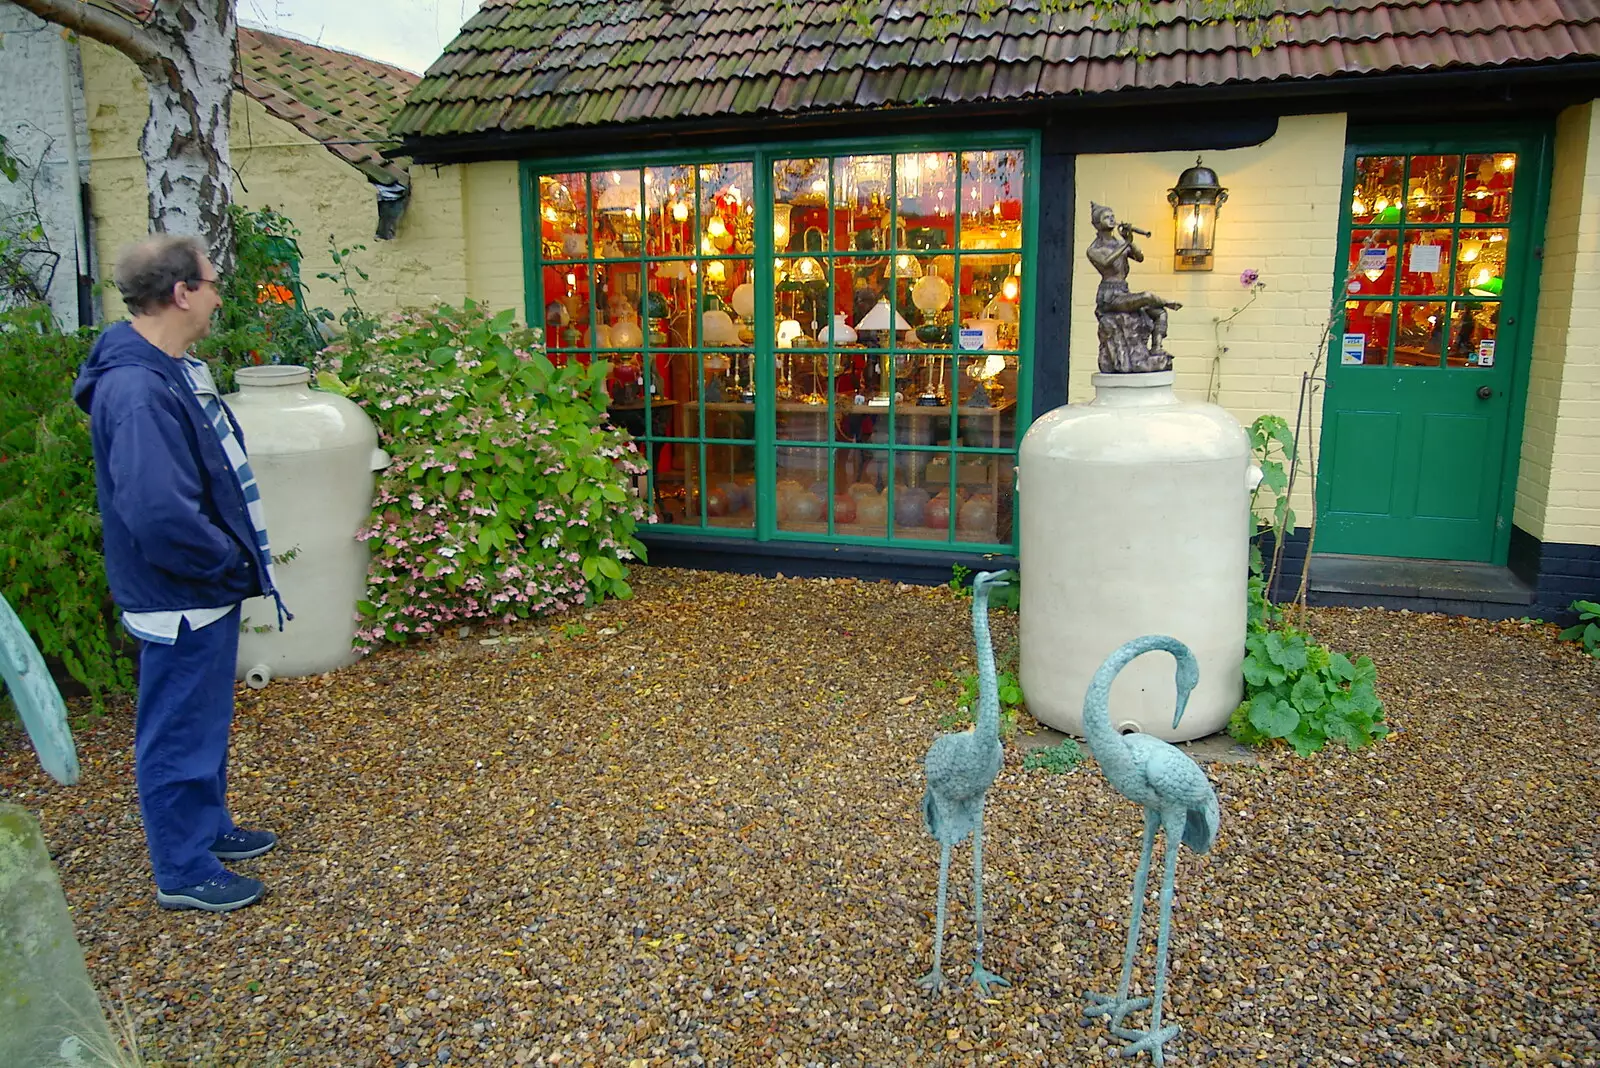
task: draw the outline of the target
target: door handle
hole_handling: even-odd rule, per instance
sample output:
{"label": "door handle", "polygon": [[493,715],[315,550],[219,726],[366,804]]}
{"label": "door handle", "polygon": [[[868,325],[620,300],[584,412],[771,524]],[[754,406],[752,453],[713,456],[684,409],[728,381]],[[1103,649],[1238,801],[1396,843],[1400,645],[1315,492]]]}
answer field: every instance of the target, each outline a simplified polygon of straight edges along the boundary
{"label": "door handle", "polygon": [[1490,399],[1493,394],[1492,388],[1486,384],[1478,388],[1477,393],[1478,398],[1485,400]]}

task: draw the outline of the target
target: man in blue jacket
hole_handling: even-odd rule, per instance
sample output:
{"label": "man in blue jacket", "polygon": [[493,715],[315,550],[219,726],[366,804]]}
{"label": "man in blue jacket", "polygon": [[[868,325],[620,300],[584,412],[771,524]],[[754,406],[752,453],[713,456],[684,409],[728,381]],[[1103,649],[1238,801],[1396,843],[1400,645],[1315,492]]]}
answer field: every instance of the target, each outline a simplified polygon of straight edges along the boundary
{"label": "man in blue jacket", "polygon": [[265,889],[260,881],[230,872],[221,863],[258,857],[277,845],[274,833],[236,827],[225,799],[241,601],[256,595],[276,595],[259,494],[245,454],[242,434],[203,363],[186,355],[190,345],[209,334],[212,315],[220,306],[219,279],[202,246],[192,238],[158,234],[123,251],[113,276],[133,319],[106,328],[80,370],[73,396],[90,417],[107,578],[125,627],[142,642],[135,748],[136,785],[161,907],[224,912],[257,902]]}

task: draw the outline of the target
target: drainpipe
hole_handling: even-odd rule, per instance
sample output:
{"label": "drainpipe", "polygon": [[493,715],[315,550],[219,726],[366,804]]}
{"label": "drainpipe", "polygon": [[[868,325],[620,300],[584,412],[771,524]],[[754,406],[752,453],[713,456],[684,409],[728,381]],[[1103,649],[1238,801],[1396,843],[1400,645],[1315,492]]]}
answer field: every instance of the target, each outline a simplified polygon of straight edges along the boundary
{"label": "drainpipe", "polygon": [[61,87],[66,129],[67,185],[71,196],[75,246],[73,253],[77,326],[91,325],[92,311],[84,297],[87,290],[85,283],[90,272],[78,147],[71,50],[64,35],[57,35],[61,61]]}

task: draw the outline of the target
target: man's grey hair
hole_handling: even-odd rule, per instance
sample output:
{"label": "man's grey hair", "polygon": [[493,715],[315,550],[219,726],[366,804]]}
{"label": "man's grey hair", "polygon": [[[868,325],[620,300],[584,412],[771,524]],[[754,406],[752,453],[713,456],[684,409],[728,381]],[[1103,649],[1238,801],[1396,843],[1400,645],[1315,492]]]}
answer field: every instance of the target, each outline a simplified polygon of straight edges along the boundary
{"label": "man's grey hair", "polygon": [[173,289],[179,282],[195,286],[204,275],[203,265],[207,254],[203,245],[193,236],[156,234],[126,247],[120,253],[113,277],[114,282],[128,308],[135,315],[149,314],[173,302]]}

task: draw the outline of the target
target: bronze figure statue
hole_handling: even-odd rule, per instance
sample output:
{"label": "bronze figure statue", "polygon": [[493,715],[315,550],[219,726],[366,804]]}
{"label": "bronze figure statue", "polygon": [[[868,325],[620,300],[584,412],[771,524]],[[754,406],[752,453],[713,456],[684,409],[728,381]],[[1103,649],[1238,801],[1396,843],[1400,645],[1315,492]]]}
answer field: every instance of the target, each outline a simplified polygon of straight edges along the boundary
{"label": "bronze figure statue", "polygon": [[1111,208],[1091,202],[1091,221],[1097,233],[1086,252],[1089,260],[1099,272],[1102,279],[1097,290],[1095,310],[1099,326],[1099,370],[1104,373],[1145,373],[1171,370],[1172,359],[1163,346],[1167,331],[1167,312],[1182,307],[1151,292],[1132,292],[1127,282],[1129,261],[1144,262],[1143,252],[1132,242],[1134,233],[1149,237],[1150,233],[1117,221]]}

